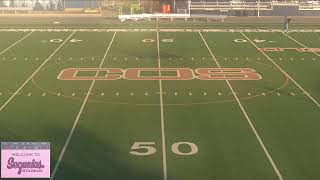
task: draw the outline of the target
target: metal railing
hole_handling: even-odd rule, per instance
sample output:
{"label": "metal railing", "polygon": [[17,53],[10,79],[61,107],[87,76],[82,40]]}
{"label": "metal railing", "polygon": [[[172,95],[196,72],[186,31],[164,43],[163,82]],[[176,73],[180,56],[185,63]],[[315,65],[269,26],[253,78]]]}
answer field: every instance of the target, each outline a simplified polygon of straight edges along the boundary
{"label": "metal railing", "polygon": [[314,1],[312,2],[301,2],[299,5],[299,10],[318,10],[316,11],[320,10],[320,2],[318,1]]}
{"label": "metal railing", "polygon": [[291,6],[299,7],[299,10],[320,10],[320,1],[298,1],[292,0],[294,1],[270,1],[266,2],[260,1],[253,2],[241,1],[221,1],[213,2],[203,1],[197,2],[189,1],[189,8],[191,11],[194,10],[259,10],[264,11],[269,10],[273,10],[275,6],[293,7]]}
{"label": "metal railing", "polygon": [[190,4],[189,8],[192,10],[259,10],[257,9],[264,10],[273,10],[273,6],[272,2],[255,2],[235,1],[230,1],[228,2],[190,2]]}

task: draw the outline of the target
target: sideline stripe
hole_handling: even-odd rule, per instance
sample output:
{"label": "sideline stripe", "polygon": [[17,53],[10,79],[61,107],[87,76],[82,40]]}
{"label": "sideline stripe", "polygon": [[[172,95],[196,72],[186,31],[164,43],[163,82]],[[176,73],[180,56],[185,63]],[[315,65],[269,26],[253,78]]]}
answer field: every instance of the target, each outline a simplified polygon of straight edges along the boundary
{"label": "sideline stripe", "polygon": [[[283,178],[275,163],[267,149],[254,126],[252,122],[244,108],[235,92],[233,88],[228,80],[226,80],[226,82],[235,98],[242,112],[250,126],[250,127],[254,133],[259,143],[268,159],[273,168],[279,179],[279,180],[283,180]],[[210,48],[202,35],[200,31],[199,34],[215,62],[218,67],[221,68],[216,58],[212,52]]]}
{"label": "sideline stripe", "polygon": [[0,51],[0,55],[7,51],[8,50],[16,45],[22,41],[34,32],[35,31],[32,31],[20,39],[10,46],[1,52]]}
{"label": "sideline stripe", "polygon": [[[86,94],[86,96],[82,104],[79,112],[73,124],[72,128],[69,133],[68,137],[62,150],[59,157],[57,162],[53,170],[50,180],[53,180],[56,174],[60,164],[62,160],[66,150],[69,144],[75,130],[79,121],[86,104],[89,97],[92,93],[91,93],[94,86],[96,80],[93,80]],[[109,44],[107,49],[99,66],[99,68],[101,68],[107,56],[113,42],[116,35],[116,32],[115,32]],[[97,77],[99,72],[97,71],[95,75]]]}
{"label": "sideline stripe", "polygon": [[60,49],[73,35],[76,31],[73,31],[73,33],[58,47],[44,62],[35,70],[37,71],[34,71],[32,75],[20,86],[14,93],[0,108],[0,113],[6,106],[6,105],[10,103],[11,101],[26,84],[35,76],[48,61],[53,57],[55,53],[57,53]]}
{"label": "sideline stripe", "polygon": [[[307,93],[305,89],[300,85],[285,71],[275,62],[264,52],[263,51],[259,51],[270,61],[284,74],[296,85],[299,89],[305,93],[307,97],[311,100],[320,108],[320,104],[308,93]],[[253,42],[243,33],[241,32],[242,35],[254,46],[258,49],[260,48]]]}
{"label": "sideline stripe", "polygon": [[[162,145],[163,163],[163,172],[164,180],[166,180],[168,179],[167,170],[167,165],[166,150],[166,146],[165,131],[164,116],[163,99],[163,95],[162,80],[159,80],[160,98],[160,104],[161,122],[161,133]],[[157,42],[158,60],[158,68],[161,68],[161,61],[160,52],[159,35],[159,31],[157,31]],[[161,71],[159,71],[159,75],[161,76]]]}
{"label": "sideline stripe", "polygon": [[[282,34],[286,36],[297,43],[305,48],[309,48],[308,47],[298,41],[286,33],[282,32]],[[319,58],[320,56],[318,53],[317,53],[313,51],[312,52],[312,53],[318,56]]]}
{"label": "sideline stripe", "polygon": [[[23,32],[28,31],[49,32],[70,32],[76,30],[76,31],[87,32],[116,32],[114,31],[121,32],[155,32],[159,29],[159,32],[197,32],[201,31],[208,32],[239,32],[243,31],[248,32],[281,32],[284,30],[280,29],[234,29],[226,28],[216,29],[213,27],[208,27],[196,28],[195,26],[183,27],[178,27],[174,28],[170,27],[159,27],[157,23],[157,26],[153,28],[139,28],[133,29],[114,27],[106,27],[98,28],[86,27],[77,28],[63,27],[56,28],[42,27],[30,27],[24,28],[18,27],[4,28],[0,27],[0,32],[10,32],[14,31]],[[320,30],[314,29],[293,29],[289,31],[292,32],[299,32],[303,33],[310,32],[320,32]]]}

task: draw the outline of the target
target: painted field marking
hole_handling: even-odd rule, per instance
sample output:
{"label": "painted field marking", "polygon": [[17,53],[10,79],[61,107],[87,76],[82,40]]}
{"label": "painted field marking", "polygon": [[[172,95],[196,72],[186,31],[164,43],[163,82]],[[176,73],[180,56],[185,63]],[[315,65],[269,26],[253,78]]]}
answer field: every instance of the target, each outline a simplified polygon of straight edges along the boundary
{"label": "painted field marking", "polygon": [[[82,104],[79,112],[73,124],[72,128],[69,133],[68,137],[64,145],[57,162],[53,169],[52,174],[50,180],[53,180],[55,176],[61,162],[65,152],[69,144],[75,130],[80,119],[82,113],[89,97],[91,93],[95,83],[95,80],[93,80],[87,92],[87,94]],[[109,44],[107,49],[99,66],[99,68],[101,68],[105,60],[113,42],[116,35],[116,32],[115,32]],[[98,73],[98,71],[96,74],[97,77]]]}
{"label": "painted field marking", "polygon": [[61,48],[73,35],[76,31],[72,31],[74,32],[72,33],[71,34],[50,56],[37,68],[27,80],[23,83],[9,99],[0,107],[0,113],[6,106],[6,105],[10,103],[11,101],[22,88],[35,76],[48,61],[58,52]]}
{"label": "painted field marking", "polygon": [[[274,161],[267,149],[259,134],[258,133],[251,120],[244,108],[235,92],[233,88],[228,80],[225,80],[230,89],[234,96],[242,112],[250,126],[250,127],[254,133],[260,145],[268,159],[273,168],[279,179],[279,180],[283,180],[283,178]],[[199,32],[199,34],[201,37],[208,50],[215,62],[218,67],[221,68],[220,64],[219,63],[214,55],[211,50],[203,36],[201,32]]]}
{"label": "painted field marking", "polygon": [[4,50],[0,52],[0,55],[7,51],[22,41],[34,32],[32,31],[17,41],[15,43],[8,47]]}
{"label": "painted field marking", "polygon": [[[202,31],[207,32],[233,32],[231,33],[240,32],[281,32],[284,30],[278,29],[231,29],[233,30],[225,29],[213,29],[209,27],[208,27],[201,29],[194,29],[194,27],[178,27],[174,29],[173,29],[169,27],[164,27],[160,29],[159,30],[157,26],[153,29],[142,29],[144,28],[136,29],[122,29],[115,27],[104,28],[94,29],[91,27],[84,27],[75,29],[71,29],[67,27],[54,28],[36,27],[29,27],[29,29],[23,29],[20,27],[13,27],[9,28],[2,28],[1,27],[0,32],[27,32],[31,31],[42,32],[71,32],[75,30],[81,32],[157,32],[155,31],[164,32],[198,32]],[[320,32],[320,30],[310,29],[302,30],[298,29],[296,30],[289,30],[292,32]],[[270,42],[276,42],[274,41],[267,41]]]}
{"label": "painted field marking", "polygon": [[236,94],[236,95],[240,93],[237,92],[230,92],[229,94],[233,95]]}
{"label": "painted field marking", "polygon": [[[264,52],[263,51],[259,51],[271,62],[285,75],[302,91],[307,94],[305,95],[311,100],[320,108],[320,104],[309,94],[306,91],[302,86],[298,83],[285,71],[274,61]],[[244,33],[240,32],[252,45],[258,49],[260,48],[248,38]]]}
{"label": "painted field marking", "polygon": [[[159,83],[160,96],[159,94],[160,101],[160,107],[161,125],[161,132],[162,150],[163,170],[163,179],[166,180],[168,179],[167,168],[166,148],[165,130],[164,115],[163,98],[163,94],[162,81],[160,78]],[[158,60],[158,68],[161,68],[161,62],[160,49],[159,32],[158,30],[157,33],[157,42]],[[161,71],[159,71],[159,76],[161,76]]]}
{"label": "painted field marking", "polygon": [[[300,45],[305,48],[309,48],[303,44],[292,37],[286,33],[284,32],[281,33],[287,37]],[[312,53],[319,57],[320,57],[320,54],[316,53],[318,52],[312,51],[311,50]]]}
{"label": "painted field marking", "polygon": [[167,93],[165,92],[156,92],[156,94],[161,94],[165,95]]}

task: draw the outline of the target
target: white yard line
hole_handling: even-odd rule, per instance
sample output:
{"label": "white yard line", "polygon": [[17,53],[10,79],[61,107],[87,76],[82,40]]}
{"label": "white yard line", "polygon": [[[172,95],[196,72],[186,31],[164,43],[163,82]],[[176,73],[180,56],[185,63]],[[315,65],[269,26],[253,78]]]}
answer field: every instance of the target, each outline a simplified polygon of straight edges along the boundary
{"label": "white yard line", "polygon": [[[257,131],[252,122],[246,111],[240,101],[238,97],[233,88],[228,80],[226,80],[226,82],[235,98],[242,112],[250,126],[250,127],[264,152],[273,168],[279,179],[279,180],[283,180],[283,178],[273,159],[267,149],[265,145]],[[216,58],[212,52],[210,48],[202,35],[200,31],[199,33],[203,41],[211,55],[215,62],[218,67],[221,68],[221,67]]]}
{"label": "white yard line", "polygon": [[[297,86],[300,90],[304,92],[307,97],[312,101],[320,108],[320,104],[309,94],[311,93],[309,93],[298,83],[284,70],[274,61],[264,52],[263,51],[259,51],[271,62],[284,74]],[[252,41],[243,33],[241,31],[241,33],[252,45],[258,49],[260,48]]]}
{"label": "white yard line", "polygon": [[4,50],[0,52],[0,55],[4,53],[16,45],[22,41],[34,32],[35,31],[32,31],[20,39],[10,46]]}
{"label": "white yard line", "polygon": [[[163,179],[166,180],[168,179],[167,170],[167,166],[166,149],[166,144],[165,129],[164,116],[163,99],[163,95],[162,80],[159,80],[160,100],[160,106],[161,124],[161,131],[162,147],[163,165]],[[161,61],[160,50],[159,37],[159,33],[157,30],[157,42],[158,60],[158,68],[161,68]],[[161,73],[159,70],[159,74],[161,77]]]}
{"label": "white yard line", "polygon": [[11,101],[19,92],[31,79],[35,76],[48,61],[53,57],[55,53],[57,53],[64,44],[72,37],[75,32],[76,31],[74,31],[54,52],[35,70],[32,74],[12,95],[0,108],[0,113]]}
{"label": "white yard line", "polygon": [[[95,80],[93,80],[86,94],[84,101],[83,101],[80,109],[75,120],[67,138],[67,139],[60,154],[57,162],[52,172],[52,174],[50,180],[52,180],[54,179],[64,155],[67,148],[73,135],[79,121],[83,111],[87,102],[89,97],[92,93],[91,93],[95,83]],[[107,49],[99,66],[99,68],[102,68],[102,66],[108,54],[112,44],[116,35],[116,32],[115,32],[109,44]],[[99,71],[98,73],[97,71],[95,76],[98,76]]]}
{"label": "white yard line", "polygon": [[[282,34],[286,36],[292,40],[300,45],[305,48],[309,48],[303,44],[292,37],[287,34],[288,33],[282,32]],[[313,51],[312,53],[319,57],[320,57],[320,55],[317,53]]]}

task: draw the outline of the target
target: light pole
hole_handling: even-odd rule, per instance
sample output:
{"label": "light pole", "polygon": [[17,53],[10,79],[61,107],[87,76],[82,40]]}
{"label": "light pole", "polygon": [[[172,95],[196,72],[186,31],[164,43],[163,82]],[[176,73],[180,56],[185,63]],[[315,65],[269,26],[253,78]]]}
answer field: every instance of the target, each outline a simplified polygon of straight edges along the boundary
{"label": "light pole", "polygon": [[260,0],[258,0],[257,4],[258,8],[258,19],[260,16]]}
{"label": "light pole", "polygon": [[191,13],[191,0],[188,0],[188,12],[190,16]]}

